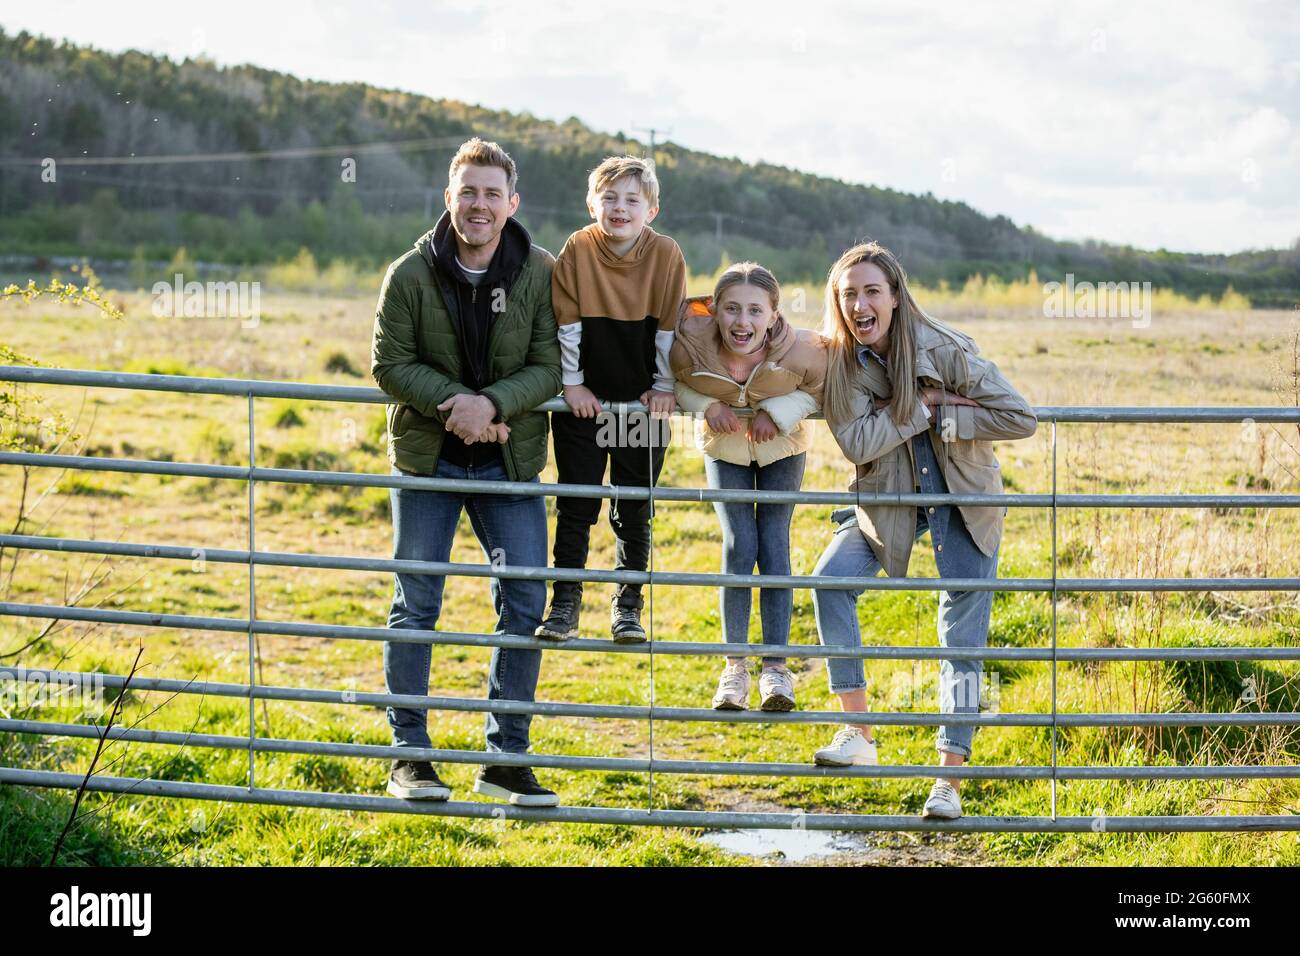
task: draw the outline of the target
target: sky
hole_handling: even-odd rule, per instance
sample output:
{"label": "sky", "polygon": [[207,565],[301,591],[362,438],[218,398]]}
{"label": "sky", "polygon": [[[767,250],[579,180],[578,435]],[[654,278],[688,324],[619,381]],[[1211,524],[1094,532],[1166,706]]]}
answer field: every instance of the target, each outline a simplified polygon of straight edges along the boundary
{"label": "sky", "polygon": [[0,25],[9,33],[24,29],[113,51],[135,48],[179,58],[202,54],[226,65],[249,63],[318,80],[361,82],[561,120],[573,115],[595,129],[646,138],[646,127],[685,147],[966,203],[1053,236],[1203,252],[1291,246],[1300,238],[1300,8],[1294,4],[1181,2],[891,3],[833,0],[707,4],[701,0],[665,0],[639,5],[557,0],[510,2],[231,0],[199,7],[171,2],[0,2]]}

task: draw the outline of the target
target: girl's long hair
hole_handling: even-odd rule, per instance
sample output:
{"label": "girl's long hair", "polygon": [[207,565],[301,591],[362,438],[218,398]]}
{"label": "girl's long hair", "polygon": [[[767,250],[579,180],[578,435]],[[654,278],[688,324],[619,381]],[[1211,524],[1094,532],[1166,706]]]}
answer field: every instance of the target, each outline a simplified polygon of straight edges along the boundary
{"label": "girl's long hair", "polygon": [[858,344],[840,307],[837,291],[839,281],[847,270],[862,262],[874,263],[885,274],[892,294],[898,299],[898,306],[893,310],[889,331],[890,347],[886,362],[892,389],[889,411],[895,422],[901,424],[910,419],[918,398],[917,369],[917,326],[924,323],[949,338],[960,347],[963,364],[967,353],[977,352],[973,339],[926,314],[916,302],[907,286],[906,273],[892,251],[874,241],[858,244],[845,251],[830,269],[825,289],[823,335],[828,341],[828,365],[824,394],[824,414],[834,428],[852,417],[852,384],[860,369],[856,353]]}

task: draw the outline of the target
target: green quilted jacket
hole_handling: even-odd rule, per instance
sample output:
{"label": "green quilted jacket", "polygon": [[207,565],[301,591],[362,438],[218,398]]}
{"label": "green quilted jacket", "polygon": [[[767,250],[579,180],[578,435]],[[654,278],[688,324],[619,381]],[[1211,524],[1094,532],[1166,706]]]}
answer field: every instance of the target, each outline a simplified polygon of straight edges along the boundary
{"label": "green quilted jacket", "polygon": [[[404,471],[427,475],[434,473],[444,436],[445,414],[436,407],[454,394],[475,391],[462,383],[463,354],[454,316],[449,311],[443,291],[450,279],[438,273],[433,246],[436,229],[416,241],[414,248],[390,265],[380,290],[373,336],[371,373],[379,387],[396,401],[387,407],[389,461]],[[542,471],[547,457],[548,415],[531,410],[560,392],[561,362],[556,325],[551,306],[551,277],[555,258],[531,241],[526,230],[511,217],[502,233],[502,241],[526,242],[523,262],[507,283],[504,310],[494,319],[488,339],[488,376],[492,383],[478,391],[492,399],[511,431],[502,453],[509,479],[524,482]]]}

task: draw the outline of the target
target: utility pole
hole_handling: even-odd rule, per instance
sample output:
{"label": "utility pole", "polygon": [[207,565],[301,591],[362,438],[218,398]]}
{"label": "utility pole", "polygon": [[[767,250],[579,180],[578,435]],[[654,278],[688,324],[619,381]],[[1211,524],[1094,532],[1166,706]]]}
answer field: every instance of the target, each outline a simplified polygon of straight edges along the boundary
{"label": "utility pole", "polygon": [[646,128],[633,127],[633,131],[647,132],[649,135],[649,157],[653,165],[655,161],[656,135],[660,133],[667,135],[671,134],[672,129]]}

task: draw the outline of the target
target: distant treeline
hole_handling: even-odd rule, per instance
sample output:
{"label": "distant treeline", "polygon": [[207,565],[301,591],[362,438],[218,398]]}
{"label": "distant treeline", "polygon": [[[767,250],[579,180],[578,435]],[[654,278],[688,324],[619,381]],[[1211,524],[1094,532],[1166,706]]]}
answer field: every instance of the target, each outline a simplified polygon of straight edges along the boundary
{"label": "distant treeline", "polygon": [[[168,260],[182,245],[194,259],[240,265],[288,260],[306,246],[321,263],[339,258],[376,266],[402,252],[439,214],[446,166],[457,144],[473,133],[500,141],[520,163],[521,220],[541,244],[556,251],[567,233],[587,221],[582,201],[586,172],[610,152],[647,152],[637,140],[595,132],[573,118],[561,123],[359,84],[318,83],[251,66],[221,68],[204,59],[174,60],[130,50],[120,55],[0,29],[0,253]],[[747,164],[665,143],[655,149],[665,200],[656,227],[678,239],[696,273],[710,273],[722,262],[756,257],[785,277],[822,275],[839,250],[865,236],[893,246],[913,275],[930,284],[959,284],[976,275],[1019,281],[1033,272],[1043,280],[1144,281],[1191,296],[1221,296],[1230,286],[1259,306],[1291,306],[1300,300],[1300,248],[1217,255],[1152,252],[1094,242],[1062,243],[960,203],[834,180],[767,164]],[[106,157],[204,156],[267,151],[274,156],[80,166],[74,161]],[[61,158],[49,183],[39,160]],[[355,160],[355,181],[344,181],[344,160]]]}

